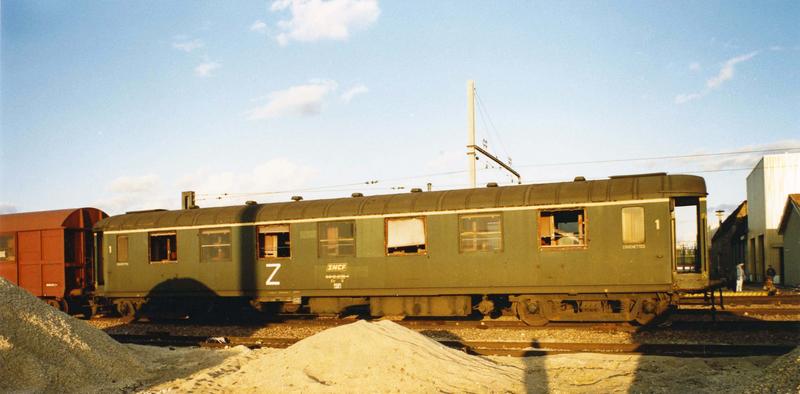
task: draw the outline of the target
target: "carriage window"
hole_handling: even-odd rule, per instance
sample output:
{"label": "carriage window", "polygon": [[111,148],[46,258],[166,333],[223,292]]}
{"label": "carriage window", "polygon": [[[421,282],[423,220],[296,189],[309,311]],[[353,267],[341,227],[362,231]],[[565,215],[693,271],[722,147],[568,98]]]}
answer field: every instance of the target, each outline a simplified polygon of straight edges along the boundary
{"label": "carriage window", "polygon": [[540,245],[544,247],[562,247],[585,246],[585,210],[580,209],[576,210],[540,211],[538,223],[538,230],[540,241]]}
{"label": "carriage window", "polygon": [[259,258],[286,258],[291,257],[289,225],[267,225],[258,227],[258,253]]}
{"label": "carriage window", "polygon": [[643,248],[645,243],[644,214],[644,207],[626,207],[622,209],[622,232],[623,248]]}
{"label": "carriage window", "polygon": [[0,234],[0,262],[5,261],[15,261],[15,238],[14,234]]}
{"label": "carriage window", "polygon": [[391,219],[386,219],[386,255],[424,254],[426,251],[425,223],[424,218],[396,218]]}
{"label": "carriage window", "polygon": [[128,236],[123,236],[121,235],[116,237],[117,247],[116,262],[128,262]]}
{"label": "carriage window", "polygon": [[153,263],[177,261],[177,238],[175,232],[165,232],[163,233],[151,233],[149,236],[149,242],[150,262]]}
{"label": "carriage window", "polygon": [[325,222],[319,223],[318,231],[319,241],[319,257],[355,256],[355,226],[354,221],[342,221],[340,222]]}
{"label": "carriage window", "polygon": [[465,252],[502,250],[502,222],[500,214],[485,214],[481,215],[468,215],[460,216],[459,220],[460,224],[459,228],[460,238],[460,251]]}
{"label": "carriage window", "polygon": [[200,242],[200,262],[212,262],[231,261],[231,229],[217,229],[201,230],[199,234]]}

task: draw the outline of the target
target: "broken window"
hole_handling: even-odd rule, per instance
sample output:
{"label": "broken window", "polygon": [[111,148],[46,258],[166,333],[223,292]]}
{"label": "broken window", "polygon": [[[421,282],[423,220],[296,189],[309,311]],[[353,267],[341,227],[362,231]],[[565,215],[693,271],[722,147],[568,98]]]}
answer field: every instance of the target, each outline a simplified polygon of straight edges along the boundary
{"label": "broken window", "polygon": [[464,252],[483,251],[491,251],[502,250],[502,222],[500,214],[481,214],[479,215],[463,215],[459,217],[460,227],[459,226],[460,240],[460,251]]}
{"label": "broken window", "polygon": [[116,261],[119,262],[128,262],[128,236],[119,235],[116,239],[117,244],[117,248]]}
{"label": "broken window", "polygon": [[200,246],[200,262],[212,262],[231,261],[231,230],[227,228],[223,229],[214,229],[202,230],[199,232]]}
{"label": "broken window", "polygon": [[426,244],[425,223],[424,218],[396,218],[386,219],[386,246],[388,255],[420,254],[424,254],[426,250]]}
{"label": "broken window", "polygon": [[585,210],[581,209],[575,210],[540,211],[538,223],[539,230],[540,246],[547,247],[562,247],[585,246]]}
{"label": "broken window", "polygon": [[290,238],[289,225],[266,225],[258,227],[258,254],[259,258],[287,258],[291,257],[290,246]]}
{"label": "broken window", "polygon": [[644,214],[644,207],[626,207],[622,209],[622,232],[623,248],[643,248],[645,243]]}
{"label": "broken window", "polygon": [[176,232],[164,232],[160,233],[151,233],[149,236],[150,263],[171,262],[177,261],[177,239]]}
{"label": "broken window", "polygon": [[341,221],[339,222],[325,222],[319,223],[318,231],[319,241],[319,257],[355,256],[355,226],[354,221]]}
{"label": "broken window", "polygon": [[15,261],[15,234],[0,234],[0,262],[7,261]]}

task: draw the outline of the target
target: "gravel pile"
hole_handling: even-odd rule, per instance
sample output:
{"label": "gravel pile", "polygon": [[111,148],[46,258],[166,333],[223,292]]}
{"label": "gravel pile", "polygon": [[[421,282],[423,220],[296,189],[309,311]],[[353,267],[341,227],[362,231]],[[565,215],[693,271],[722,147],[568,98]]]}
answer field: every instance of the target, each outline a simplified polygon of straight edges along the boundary
{"label": "gravel pile", "polygon": [[489,392],[501,389],[516,392],[527,391],[521,378],[525,373],[525,367],[504,365],[486,358],[472,356],[446,347],[416,332],[389,321],[373,323],[358,321],[351,324],[329,329],[299,342],[284,350],[268,349],[244,352],[238,357],[232,357],[219,366],[187,378],[169,383],[154,389],[181,392],[287,392]]}
{"label": "gravel pile", "polygon": [[74,392],[119,391],[136,384],[136,378],[144,374],[144,367],[139,359],[128,348],[111,339],[108,335],[84,322],[67,315],[49,306],[26,291],[0,277],[0,349],[0,392]]}
{"label": "gravel pile", "polygon": [[791,352],[780,357],[771,364],[765,368],[763,375],[753,381],[744,391],[750,393],[800,393],[800,346]]}

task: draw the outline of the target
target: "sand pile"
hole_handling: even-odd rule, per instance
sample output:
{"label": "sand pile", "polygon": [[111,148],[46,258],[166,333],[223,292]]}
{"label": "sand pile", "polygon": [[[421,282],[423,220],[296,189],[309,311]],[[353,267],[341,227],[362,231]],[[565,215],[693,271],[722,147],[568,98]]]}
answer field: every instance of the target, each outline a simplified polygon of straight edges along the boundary
{"label": "sand pile", "polygon": [[186,379],[171,382],[153,389],[180,392],[195,390],[204,392],[225,391],[248,392],[325,391],[346,392],[480,392],[495,391],[499,388],[512,391],[525,391],[522,379],[525,373],[524,368],[499,364],[489,359],[467,355],[460,351],[448,348],[416,332],[389,321],[373,323],[360,321],[347,325],[330,329],[303,340],[284,350],[267,349],[245,352],[236,357],[231,357],[216,368],[200,372]]}
{"label": "sand pile", "polygon": [[753,380],[749,386],[743,392],[754,393],[800,393],[800,346],[792,351],[776,359],[773,363],[766,367],[763,374],[758,378]]}
{"label": "sand pile", "polygon": [[125,346],[118,343],[101,331],[80,320],[67,315],[47,305],[24,290],[0,277],[0,392],[80,392],[120,390],[135,384],[137,379],[144,374],[144,367],[139,359]]}

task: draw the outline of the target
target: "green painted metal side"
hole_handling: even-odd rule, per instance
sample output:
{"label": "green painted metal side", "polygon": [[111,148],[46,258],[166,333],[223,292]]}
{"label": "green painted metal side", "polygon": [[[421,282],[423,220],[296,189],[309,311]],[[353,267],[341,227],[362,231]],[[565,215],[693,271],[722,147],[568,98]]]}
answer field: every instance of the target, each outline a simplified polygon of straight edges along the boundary
{"label": "green painted metal side", "polygon": [[[543,250],[538,246],[537,225],[538,210],[502,211],[503,250],[495,252],[459,252],[458,214],[427,215],[427,254],[410,256],[386,256],[384,248],[384,218],[356,218],[356,257],[318,258],[317,222],[294,223],[290,225],[292,257],[287,259],[256,259],[256,233],[253,225],[231,226],[232,258],[229,262],[204,263],[199,261],[198,229],[177,230],[178,261],[174,263],[148,263],[148,232],[129,232],[129,262],[125,265],[116,264],[116,233],[104,235],[105,275],[104,295],[112,297],[180,294],[193,295],[213,294],[228,296],[242,295],[286,300],[300,296],[340,296],[385,295],[567,293],[667,291],[672,289],[671,240],[669,202],[663,201],[646,203],[591,205],[586,207],[588,247],[582,249],[566,250]],[[620,211],[627,206],[645,206],[646,245],[640,249],[623,249]],[[243,216],[236,211],[231,220],[240,220]],[[266,285],[269,278],[281,284]]]}

